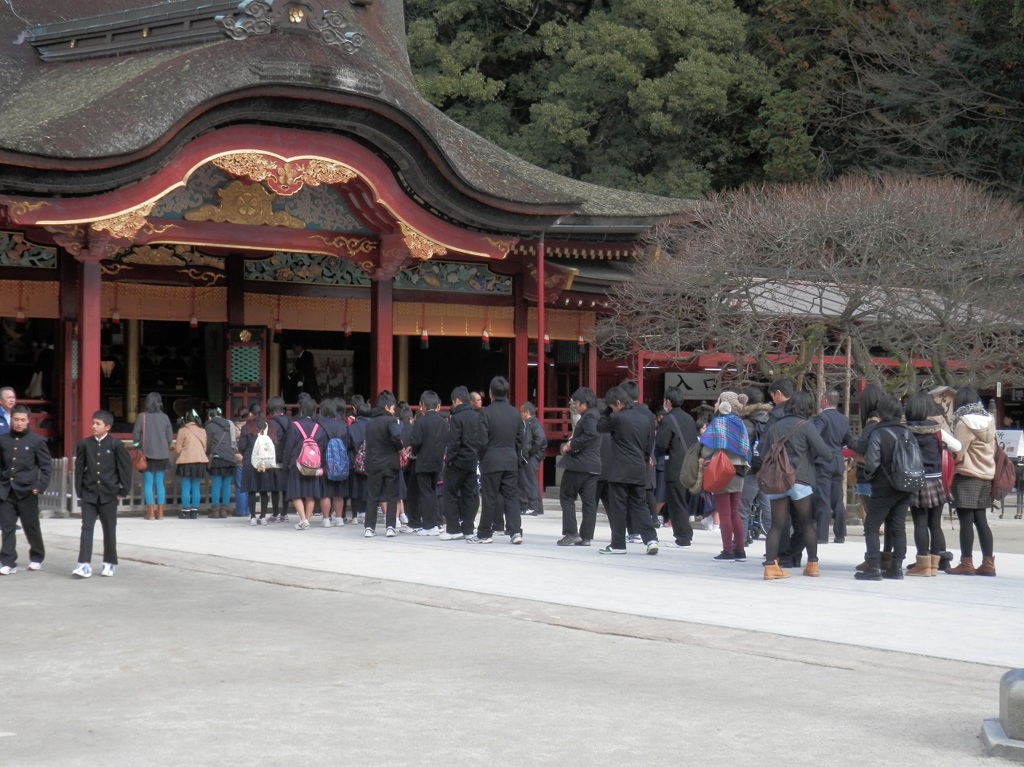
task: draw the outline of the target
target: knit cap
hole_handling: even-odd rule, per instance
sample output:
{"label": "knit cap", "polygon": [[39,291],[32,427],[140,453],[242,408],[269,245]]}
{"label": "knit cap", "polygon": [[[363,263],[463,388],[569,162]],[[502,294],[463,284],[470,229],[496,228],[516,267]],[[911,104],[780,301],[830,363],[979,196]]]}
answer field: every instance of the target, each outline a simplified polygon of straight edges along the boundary
{"label": "knit cap", "polygon": [[720,395],[716,407],[717,412],[721,414],[729,414],[741,410],[747,403],[748,397],[744,394],[739,394],[729,391],[723,391]]}

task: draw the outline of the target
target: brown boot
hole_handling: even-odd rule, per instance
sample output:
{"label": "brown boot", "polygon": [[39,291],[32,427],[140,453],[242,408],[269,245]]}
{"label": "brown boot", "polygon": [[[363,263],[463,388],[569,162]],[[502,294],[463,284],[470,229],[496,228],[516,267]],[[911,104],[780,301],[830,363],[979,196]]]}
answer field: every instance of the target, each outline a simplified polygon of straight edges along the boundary
{"label": "brown boot", "polygon": [[145,513],[144,519],[151,520],[155,519],[155,505],[147,505]]}
{"label": "brown boot", "polygon": [[803,575],[811,577],[819,577],[819,567],[817,561],[808,561],[803,570]]}
{"label": "brown boot", "polygon": [[932,576],[937,576],[941,562],[941,555],[929,555],[930,568],[929,575]]}
{"label": "brown boot", "polygon": [[155,520],[162,520],[164,517],[164,508],[163,504],[157,504],[155,511]]}
{"label": "brown boot", "polygon": [[952,575],[976,575],[976,570],[973,564],[973,556],[962,556],[961,561],[959,565],[949,570],[948,573]]}
{"label": "brown boot", "polygon": [[784,579],[790,577],[789,573],[781,568],[778,563],[778,559],[776,559],[764,566],[764,580]]}
{"label": "brown boot", "polygon": [[976,575],[983,576],[989,576],[993,577],[996,576],[996,571],[994,561],[994,556],[983,557],[981,565],[976,570]]}
{"label": "brown boot", "polygon": [[893,556],[892,552],[880,552],[880,569],[884,571],[891,569],[891,567]]}
{"label": "brown boot", "polygon": [[916,556],[916,560],[915,565],[908,569],[906,573],[907,576],[921,576],[926,577],[931,576],[933,572],[931,569],[931,561],[929,556]]}
{"label": "brown boot", "polygon": [[856,566],[855,570],[861,572],[868,570],[870,566],[866,558],[867,556],[865,554],[865,560]]}

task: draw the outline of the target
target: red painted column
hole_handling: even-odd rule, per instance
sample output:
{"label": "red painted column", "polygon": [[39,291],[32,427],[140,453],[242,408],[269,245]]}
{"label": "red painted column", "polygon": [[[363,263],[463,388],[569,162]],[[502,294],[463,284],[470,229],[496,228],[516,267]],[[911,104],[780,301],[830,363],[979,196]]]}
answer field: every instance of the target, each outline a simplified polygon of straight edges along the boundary
{"label": "red painted column", "polygon": [[537,252],[537,343],[538,352],[537,379],[537,417],[543,421],[545,408],[546,396],[545,376],[546,370],[546,356],[544,346],[544,337],[546,332],[545,311],[545,246],[543,233],[539,241]]}
{"label": "red painted column", "polygon": [[368,393],[371,400],[375,401],[379,392],[383,390],[393,390],[393,336],[394,332],[393,313],[393,283],[390,277],[383,279],[371,280],[370,291],[371,321],[371,342],[372,346],[370,378],[372,391]]}
{"label": "red painted column", "polygon": [[529,339],[528,332],[528,304],[524,296],[524,278],[518,274],[513,280],[513,329],[514,335],[511,359],[511,386],[512,402],[519,403],[531,399],[528,384]]}
{"label": "red painted column", "polygon": [[598,360],[597,347],[596,343],[589,343],[586,347],[586,374],[585,385],[590,388],[596,393],[597,389],[597,374]]}
{"label": "red painted column", "polygon": [[79,439],[91,435],[92,414],[100,408],[101,360],[101,272],[100,259],[93,257],[84,248],[78,257],[77,316],[78,340],[78,372],[77,427]]}

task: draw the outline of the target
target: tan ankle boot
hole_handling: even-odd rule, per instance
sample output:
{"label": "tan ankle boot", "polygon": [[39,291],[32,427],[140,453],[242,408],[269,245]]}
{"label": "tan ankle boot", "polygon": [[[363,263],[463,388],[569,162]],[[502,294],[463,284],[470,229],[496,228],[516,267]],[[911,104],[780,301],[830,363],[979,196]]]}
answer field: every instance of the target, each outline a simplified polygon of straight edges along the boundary
{"label": "tan ankle boot", "polygon": [[973,556],[962,557],[959,565],[947,571],[952,575],[976,575],[976,570],[973,564]]}
{"label": "tan ankle boot", "polygon": [[155,519],[155,505],[147,505],[145,513],[144,519],[151,520]]}
{"label": "tan ankle boot", "polygon": [[764,567],[764,580],[784,579],[790,577],[789,573],[788,573],[779,566],[777,558]]}
{"label": "tan ankle boot", "polygon": [[996,571],[994,561],[994,556],[989,557],[983,557],[981,565],[976,570],[976,575],[983,576],[989,576],[993,577],[996,576]]}
{"label": "tan ankle boot", "polygon": [[929,555],[929,560],[930,566],[929,575],[935,577],[939,570],[941,562],[941,555]]}
{"label": "tan ankle boot", "polygon": [[803,570],[803,575],[811,577],[820,577],[818,562],[814,562],[808,561]]}
{"label": "tan ankle boot", "polygon": [[163,504],[157,504],[155,511],[155,519],[160,520],[164,519],[164,508]]}
{"label": "tan ankle boot", "polygon": [[931,567],[931,561],[929,556],[916,556],[916,560],[915,565],[908,569],[906,573],[907,576],[920,576],[927,577],[932,574]]}

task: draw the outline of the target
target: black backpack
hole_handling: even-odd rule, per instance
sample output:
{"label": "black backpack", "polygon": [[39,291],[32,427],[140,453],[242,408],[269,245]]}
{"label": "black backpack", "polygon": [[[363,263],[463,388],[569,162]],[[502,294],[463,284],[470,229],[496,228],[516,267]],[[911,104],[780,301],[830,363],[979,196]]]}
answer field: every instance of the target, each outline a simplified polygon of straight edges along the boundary
{"label": "black backpack", "polygon": [[922,455],[917,441],[907,429],[894,430],[888,428],[880,430],[891,435],[894,441],[889,467],[886,472],[890,482],[895,489],[904,492],[915,492],[922,489],[925,484],[925,472]]}

